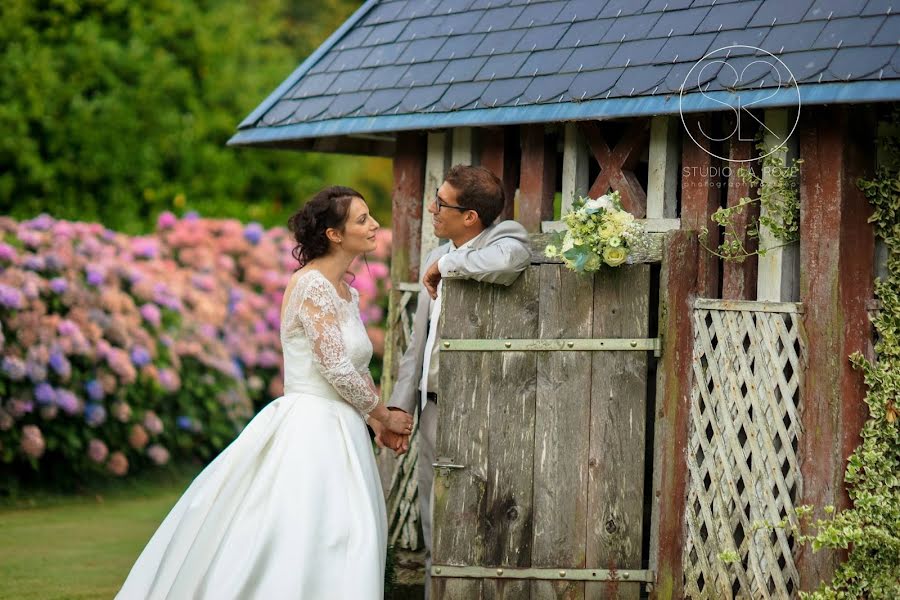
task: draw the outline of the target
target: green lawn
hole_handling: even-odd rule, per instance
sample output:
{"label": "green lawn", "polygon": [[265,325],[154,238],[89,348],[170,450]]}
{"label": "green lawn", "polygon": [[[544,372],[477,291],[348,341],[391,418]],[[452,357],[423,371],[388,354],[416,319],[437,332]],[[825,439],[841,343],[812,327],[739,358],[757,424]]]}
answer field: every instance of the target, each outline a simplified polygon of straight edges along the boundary
{"label": "green lawn", "polygon": [[42,493],[0,505],[0,599],[21,600],[64,600],[111,599],[115,595],[134,561],[156,528],[197,472],[200,467],[185,467],[74,496]]}

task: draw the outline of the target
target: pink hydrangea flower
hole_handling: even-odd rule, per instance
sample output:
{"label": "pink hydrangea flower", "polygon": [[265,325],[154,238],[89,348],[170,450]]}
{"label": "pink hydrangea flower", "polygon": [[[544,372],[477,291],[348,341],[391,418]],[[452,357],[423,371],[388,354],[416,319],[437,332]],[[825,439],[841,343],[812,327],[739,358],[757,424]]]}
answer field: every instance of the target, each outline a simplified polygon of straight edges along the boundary
{"label": "pink hydrangea flower", "polygon": [[170,453],[166,448],[159,444],[152,444],[147,448],[146,452],[148,456],[156,465],[161,466],[167,464],[170,459]]}
{"label": "pink hydrangea flower", "polygon": [[109,453],[107,446],[101,439],[94,438],[89,441],[87,453],[90,459],[97,464],[102,464],[106,459]]}
{"label": "pink hydrangea flower", "polygon": [[120,451],[114,451],[109,457],[107,464],[107,470],[114,475],[121,477],[127,474],[129,466],[127,457]]}
{"label": "pink hydrangea flower", "polygon": [[20,446],[24,454],[30,458],[37,459],[42,456],[46,448],[46,444],[41,431],[37,425],[26,425],[22,427]]}

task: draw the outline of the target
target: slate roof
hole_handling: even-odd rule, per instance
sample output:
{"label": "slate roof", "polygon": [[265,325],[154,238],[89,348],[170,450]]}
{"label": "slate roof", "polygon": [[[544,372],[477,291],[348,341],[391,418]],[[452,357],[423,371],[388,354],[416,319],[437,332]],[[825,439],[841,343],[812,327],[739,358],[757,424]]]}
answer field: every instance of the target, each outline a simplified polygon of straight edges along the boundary
{"label": "slate roof", "polygon": [[[708,99],[738,87],[744,103],[758,100],[758,107],[796,104],[798,93],[804,104],[900,100],[900,13],[900,0],[369,0],[242,123],[231,145],[273,144],[280,141],[437,127],[535,122],[655,114],[724,109]],[[730,68],[708,59],[698,81],[705,91],[678,97],[687,75],[701,72],[694,65],[708,53],[727,46],[737,46],[711,56],[725,58]],[[766,51],[780,59],[789,72],[777,67],[787,81],[792,73],[798,86],[786,86],[773,96],[775,77],[770,67],[754,61],[768,56],[752,46]],[[737,71],[744,73],[738,86],[734,82]]]}

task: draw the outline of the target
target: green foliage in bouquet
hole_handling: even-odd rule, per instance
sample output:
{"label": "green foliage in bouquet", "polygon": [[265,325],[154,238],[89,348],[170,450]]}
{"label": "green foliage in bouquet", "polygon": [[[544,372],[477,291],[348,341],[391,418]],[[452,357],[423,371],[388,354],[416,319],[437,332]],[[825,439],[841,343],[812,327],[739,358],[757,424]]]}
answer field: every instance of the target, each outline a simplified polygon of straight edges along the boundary
{"label": "green foliage in bouquet", "polygon": [[562,219],[566,226],[566,231],[557,233],[554,242],[546,246],[545,253],[549,258],[559,258],[571,270],[581,273],[597,272],[603,266],[616,267],[625,263],[634,249],[646,244],[646,236],[642,227],[631,214],[622,209],[619,192],[615,191],[595,199],[582,197],[575,200],[571,210]]}

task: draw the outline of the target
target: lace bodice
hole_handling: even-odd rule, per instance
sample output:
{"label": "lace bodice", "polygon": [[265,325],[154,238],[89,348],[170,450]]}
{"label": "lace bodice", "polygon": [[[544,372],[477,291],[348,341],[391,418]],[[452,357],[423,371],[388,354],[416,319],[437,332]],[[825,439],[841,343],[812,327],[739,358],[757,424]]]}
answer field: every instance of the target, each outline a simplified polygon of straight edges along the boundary
{"label": "lace bodice", "polygon": [[357,291],[351,287],[351,301],[341,298],[334,286],[321,272],[311,269],[299,275],[287,303],[281,327],[281,340],[284,352],[285,368],[285,393],[322,393],[331,388],[363,414],[368,414],[380,401],[368,368],[373,349],[360,317]]}

